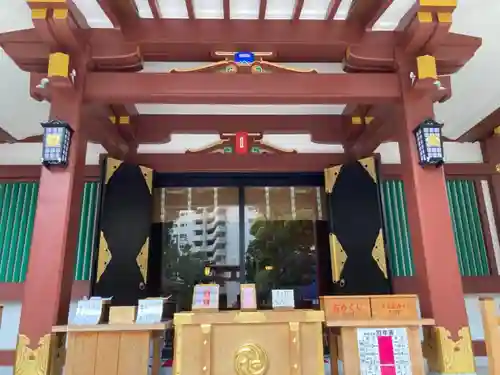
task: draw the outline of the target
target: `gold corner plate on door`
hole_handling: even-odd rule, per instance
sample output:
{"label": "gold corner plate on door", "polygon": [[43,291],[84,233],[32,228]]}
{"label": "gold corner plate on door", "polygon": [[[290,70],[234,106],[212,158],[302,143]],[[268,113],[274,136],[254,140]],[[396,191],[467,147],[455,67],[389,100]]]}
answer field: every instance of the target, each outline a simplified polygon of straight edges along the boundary
{"label": "gold corner plate on door", "polygon": [[388,278],[385,252],[383,236],[382,230],[380,229],[373,248],[372,251],[372,257],[375,261],[380,269],[383,273],[386,280]]}
{"label": "gold corner plate on door", "polygon": [[339,165],[337,166],[330,167],[324,169],[325,188],[325,192],[328,194],[332,193],[334,187],[337,179],[343,166],[344,165]]}
{"label": "gold corner plate on door", "polygon": [[331,262],[332,278],[333,282],[339,282],[341,279],[341,275],[347,259],[347,255],[341,244],[335,234],[330,233],[329,237]]}

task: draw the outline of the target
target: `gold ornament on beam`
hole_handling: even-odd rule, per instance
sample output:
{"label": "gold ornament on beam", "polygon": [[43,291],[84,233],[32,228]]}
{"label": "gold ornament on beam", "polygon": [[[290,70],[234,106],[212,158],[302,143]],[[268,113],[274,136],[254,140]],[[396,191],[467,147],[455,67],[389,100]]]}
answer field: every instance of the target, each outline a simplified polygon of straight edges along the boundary
{"label": "gold ornament on beam", "polygon": [[176,68],[171,70],[170,73],[192,73],[196,72],[203,73],[227,73],[231,74],[238,73],[256,74],[269,73],[317,73],[317,71],[313,69],[301,69],[282,65],[264,60],[264,57],[272,56],[272,53],[252,52],[216,52],[215,57],[224,57],[224,60],[208,64],[193,68]]}

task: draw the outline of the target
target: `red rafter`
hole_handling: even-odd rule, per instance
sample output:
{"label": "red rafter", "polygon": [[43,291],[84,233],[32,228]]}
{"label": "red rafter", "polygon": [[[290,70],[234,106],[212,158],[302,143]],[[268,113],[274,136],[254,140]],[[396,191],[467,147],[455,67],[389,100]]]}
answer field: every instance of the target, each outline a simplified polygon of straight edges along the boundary
{"label": "red rafter", "polygon": [[328,20],[333,20],[334,17],[341,3],[341,0],[330,0],[330,1],[325,19]]}
{"label": "red rafter", "polygon": [[0,128],[0,143],[15,143],[17,140],[8,132]]}
{"label": "red rafter", "polygon": [[267,7],[267,0],[260,0],[259,13],[259,20],[264,20],[265,18],[266,11]]}
{"label": "red rafter", "polygon": [[299,20],[304,4],[304,0],[295,0],[295,4],[293,13],[292,18],[292,20]]}
{"label": "red rafter", "polygon": [[187,9],[188,17],[190,20],[194,20],[195,18],[195,14],[194,9],[193,0],[185,0],[186,7]]}
{"label": "red rafter", "polygon": [[387,0],[372,0],[368,1],[362,0],[353,0],[348,14],[347,21],[355,23],[362,27],[363,29],[367,28],[374,18],[381,14],[380,12],[385,8],[388,2]]}
{"label": "red rafter", "polygon": [[162,17],[161,10],[157,0],[148,0],[149,5],[151,9],[153,16],[156,19],[161,19]]}
{"label": "red rafter", "polygon": [[223,11],[225,21],[230,19],[230,0],[223,0]]}
{"label": "red rafter", "polygon": [[370,20],[366,26],[370,30],[373,26],[384,13],[388,8],[394,1],[395,0],[387,0],[383,2],[383,3],[379,8],[374,17]]}
{"label": "red rafter", "polygon": [[99,4],[114,26],[122,28],[128,24],[135,21],[139,20],[138,10],[134,0],[124,0],[120,1],[110,0],[98,0]]}

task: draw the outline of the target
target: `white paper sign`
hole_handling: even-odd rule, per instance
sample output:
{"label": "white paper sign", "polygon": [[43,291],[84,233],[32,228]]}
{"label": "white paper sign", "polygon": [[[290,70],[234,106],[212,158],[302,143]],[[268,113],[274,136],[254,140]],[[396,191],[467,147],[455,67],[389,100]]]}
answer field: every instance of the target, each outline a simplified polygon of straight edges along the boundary
{"label": "white paper sign", "polygon": [[136,323],[143,324],[151,324],[160,323],[163,315],[164,301],[162,297],[157,299],[149,299],[139,300],[137,314]]}
{"label": "white paper sign", "polygon": [[411,366],[411,361],[407,333],[405,328],[385,328],[367,329],[357,329],[357,335],[360,363],[361,375],[412,375]]}
{"label": "white paper sign", "polygon": [[291,308],[291,309],[295,308],[294,289],[272,289],[272,307],[275,308]]}
{"label": "white paper sign", "polygon": [[76,313],[74,318],[72,324],[79,325],[94,325],[99,324],[103,310],[103,306],[104,302],[111,299],[104,299],[100,297],[92,297],[88,299],[78,301]]}

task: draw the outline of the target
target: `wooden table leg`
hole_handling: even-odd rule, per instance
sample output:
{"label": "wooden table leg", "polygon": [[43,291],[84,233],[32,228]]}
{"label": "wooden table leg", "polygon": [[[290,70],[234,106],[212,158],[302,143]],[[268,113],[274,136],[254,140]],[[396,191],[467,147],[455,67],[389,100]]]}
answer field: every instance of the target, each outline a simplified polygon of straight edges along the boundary
{"label": "wooden table leg", "polygon": [[340,338],[342,349],[343,374],[347,375],[353,375],[360,374],[360,364],[358,352],[357,335],[357,329],[352,327],[346,328],[341,328],[341,333]]}
{"label": "wooden table leg", "polygon": [[339,375],[339,371],[338,362],[339,358],[337,337],[331,330],[328,330],[328,343],[330,355],[330,374],[333,375]]}
{"label": "wooden table leg", "polygon": [[151,375],[159,375],[161,366],[161,342],[163,338],[163,332],[159,332],[157,331],[155,332],[154,332],[152,337],[153,343],[153,349],[152,362]]}

